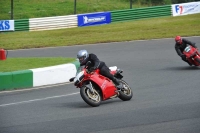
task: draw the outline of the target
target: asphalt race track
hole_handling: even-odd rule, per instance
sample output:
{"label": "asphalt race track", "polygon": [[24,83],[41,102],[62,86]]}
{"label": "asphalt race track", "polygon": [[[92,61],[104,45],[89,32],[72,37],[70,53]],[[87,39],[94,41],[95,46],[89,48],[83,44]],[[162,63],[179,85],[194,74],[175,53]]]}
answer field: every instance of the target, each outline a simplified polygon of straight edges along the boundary
{"label": "asphalt race track", "polygon": [[[66,47],[24,50],[9,51],[8,57],[50,57],[57,56],[76,57],[77,52],[81,49],[87,49],[89,52],[96,53],[100,59],[106,62],[108,66],[114,66],[116,65],[124,70],[124,79],[132,87],[133,93],[133,97],[130,101],[124,102],[119,99],[112,99],[104,102],[98,107],[91,107],[82,100],[79,93],[79,89],[75,88],[72,84],[66,84],[57,86],[53,86],[45,88],[36,88],[32,90],[8,92],[4,93],[0,92],[0,133],[123,133],[200,133],[200,67],[191,67],[180,59],[177,55],[174,48],[174,38],[167,39],[113,43],[88,45],[82,46]],[[200,37],[190,37],[189,40],[195,42],[200,49]]]}

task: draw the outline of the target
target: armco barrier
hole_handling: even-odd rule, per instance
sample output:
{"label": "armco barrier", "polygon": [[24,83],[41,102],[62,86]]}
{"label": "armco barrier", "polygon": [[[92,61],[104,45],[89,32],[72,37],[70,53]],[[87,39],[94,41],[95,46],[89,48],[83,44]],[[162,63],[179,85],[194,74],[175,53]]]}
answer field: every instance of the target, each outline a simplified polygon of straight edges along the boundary
{"label": "armco barrier", "polygon": [[172,14],[171,9],[171,5],[166,5],[164,6],[158,6],[142,8],[130,9],[125,10],[111,11],[111,17],[112,15],[111,20],[112,18],[111,22],[115,22],[124,21],[140,19],[149,18],[158,17],[167,16],[171,16]]}
{"label": "armco barrier", "polygon": [[78,23],[77,25],[77,15],[69,15],[67,16],[61,16],[51,17],[35,18],[29,19],[29,31],[35,31],[48,30],[59,29],[66,28],[70,28],[77,27]]}
{"label": "armco barrier", "polygon": [[14,23],[15,27],[15,31],[29,31],[29,19],[18,19],[20,20],[15,20]]}
{"label": "armco barrier", "polygon": [[20,89],[25,88],[29,88],[33,87],[46,85],[57,84],[61,83],[68,82],[70,78],[75,76],[78,68],[80,65],[78,61],[70,63],[61,65],[47,67],[34,69],[18,71],[10,72],[6,72],[0,73],[0,91],[5,90]]}
{"label": "armco barrier", "polygon": [[[32,31],[51,30],[56,29],[69,28],[78,27],[78,24],[77,15],[66,15],[68,16],[63,16],[47,17],[39,18],[25,19],[15,20],[15,31]],[[157,6],[142,8],[131,9],[123,10],[111,11],[111,22],[125,21],[132,20],[157,17],[168,16],[172,16],[171,5],[165,5],[163,6]],[[83,15],[85,14],[81,14],[79,15]]]}
{"label": "armco barrier", "polygon": [[37,18],[27,19],[23,19],[15,20],[14,23],[15,27],[15,31],[34,31],[51,30],[55,29],[70,28],[77,27],[78,25],[77,15],[66,15],[68,16],[63,16],[49,17]]}

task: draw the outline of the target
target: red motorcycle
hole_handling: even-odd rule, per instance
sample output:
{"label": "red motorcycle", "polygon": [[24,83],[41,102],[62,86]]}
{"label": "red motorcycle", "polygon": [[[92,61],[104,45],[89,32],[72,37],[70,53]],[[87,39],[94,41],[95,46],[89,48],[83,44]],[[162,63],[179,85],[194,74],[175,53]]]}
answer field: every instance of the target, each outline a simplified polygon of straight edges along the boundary
{"label": "red motorcycle", "polygon": [[190,46],[188,46],[184,49],[183,54],[186,55],[186,59],[192,64],[196,66],[200,66],[200,52],[199,54],[198,49],[189,45]]}
{"label": "red motorcycle", "polygon": [[100,105],[102,101],[118,97],[119,98],[124,101],[127,101],[131,99],[133,94],[132,95],[132,91],[128,84],[123,80],[122,79],[123,77],[121,73],[124,72],[121,70],[113,67],[114,69],[110,71],[116,78],[118,78],[123,85],[123,89],[119,90],[118,91],[114,83],[109,79],[99,74],[99,69],[98,69],[91,71],[90,70],[88,66],[89,66],[90,62],[86,64],[82,71],[79,72],[76,77],[70,79],[70,82],[74,82],[74,85],[78,88],[80,88],[80,94],[82,98],[85,102],[91,106],[96,107]]}

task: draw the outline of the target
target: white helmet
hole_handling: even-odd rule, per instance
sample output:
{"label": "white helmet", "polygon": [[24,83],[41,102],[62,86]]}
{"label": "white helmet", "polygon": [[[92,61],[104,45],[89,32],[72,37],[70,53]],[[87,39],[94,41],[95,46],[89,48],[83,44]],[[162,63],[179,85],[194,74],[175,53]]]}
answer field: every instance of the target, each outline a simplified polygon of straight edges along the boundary
{"label": "white helmet", "polygon": [[79,61],[81,64],[86,63],[86,60],[89,56],[88,52],[85,50],[80,50],[77,55],[77,57],[79,60]]}

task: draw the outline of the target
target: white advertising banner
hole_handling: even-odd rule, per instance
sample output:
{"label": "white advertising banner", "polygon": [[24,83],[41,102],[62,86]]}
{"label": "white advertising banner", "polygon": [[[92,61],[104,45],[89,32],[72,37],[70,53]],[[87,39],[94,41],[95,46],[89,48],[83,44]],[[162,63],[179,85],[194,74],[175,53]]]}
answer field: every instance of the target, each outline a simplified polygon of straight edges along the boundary
{"label": "white advertising banner", "polygon": [[200,13],[200,2],[190,2],[192,3],[188,3],[176,4],[172,5],[173,16],[178,16],[191,14]]}
{"label": "white advertising banner", "polygon": [[14,31],[14,20],[0,20],[0,31]]}

